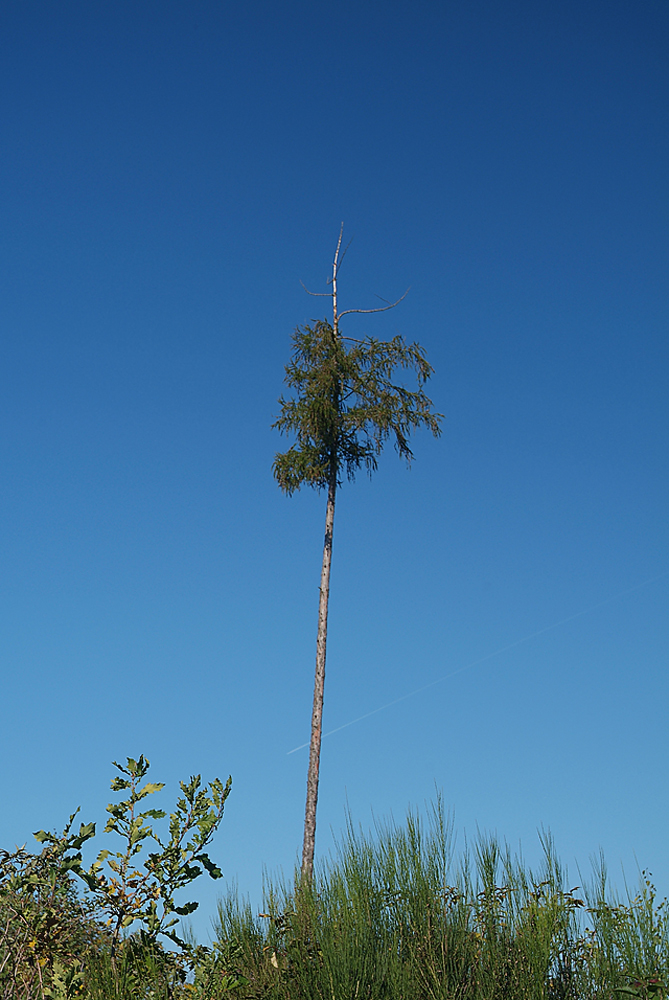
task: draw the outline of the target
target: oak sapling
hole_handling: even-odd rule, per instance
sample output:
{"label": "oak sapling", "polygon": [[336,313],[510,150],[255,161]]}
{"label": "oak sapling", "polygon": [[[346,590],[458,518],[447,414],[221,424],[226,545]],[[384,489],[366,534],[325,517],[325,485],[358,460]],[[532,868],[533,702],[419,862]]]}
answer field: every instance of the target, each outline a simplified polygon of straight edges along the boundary
{"label": "oak sapling", "polygon": [[[221,821],[225,803],[231,789],[231,778],[224,784],[217,778],[203,787],[199,774],[180,784],[182,794],[169,818],[169,837],[161,838],[149,821],[164,819],[167,813],[160,809],[142,809],[140,803],[164,787],[163,783],[142,782],[149,769],[149,762],[142,755],[136,760],[128,757],[125,766],[113,762],[120,774],[112,780],[111,787],[114,792],[130,792],[126,799],[106,806],[109,815],[104,832],[119,834],[124,844],[119,851],[102,850],[95,861],[86,871],[77,871],[94,894],[100,906],[108,915],[112,931],[112,953],[116,950],[121,932],[137,921],[153,940],[161,933],[185,950],[189,947],[173,930],[180,917],[194,912],[199,903],[193,902],[177,905],[174,894],[185,888],[206,870],[211,878],[218,879],[223,876],[206,851]],[[150,848],[141,865],[135,860],[145,847]]]}
{"label": "oak sapling", "polygon": [[[301,873],[310,879],[313,871],[321,741],[330,576],[336,492],[344,474],[351,482],[362,467],[370,474],[377,468],[377,458],[388,438],[392,439],[399,456],[409,463],[414,458],[408,442],[412,432],[423,426],[438,437],[442,415],[434,412],[423,387],[433,371],[420,344],[407,344],[400,335],[386,342],[370,337],[359,339],[342,335],[340,323],[344,316],[354,313],[375,313],[394,308],[403,298],[379,308],[338,310],[337,279],[345,252],[341,251],[343,226],[334,256],[329,292],[315,294],[331,298],[332,322],[325,318],[294,331],[292,359],[285,369],[285,383],[295,394],[290,398],[279,397],[281,413],[272,426],[283,433],[295,435],[295,443],[285,452],[276,454],[272,470],[279,486],[288,496],[304,485],[327,491],[325,531],[318,616],[317,647]],[[397,369],[413,372],[416,386],[412,391],[394,380]]]}

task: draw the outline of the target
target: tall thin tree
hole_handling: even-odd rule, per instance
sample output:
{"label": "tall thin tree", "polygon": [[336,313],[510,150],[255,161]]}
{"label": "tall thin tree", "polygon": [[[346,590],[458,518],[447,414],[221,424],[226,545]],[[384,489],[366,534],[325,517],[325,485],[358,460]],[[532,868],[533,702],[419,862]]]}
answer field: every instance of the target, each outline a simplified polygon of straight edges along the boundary
{"label": "tall thin tree", "polygon": [[[332,299],[332,323],[325,319],[295,330],[291,362],[285,367],[285,383],[295,392],[291,398],[280,397],[281,414],[272,426],[297,438],[288,451],[276,455],[272,470],[280,488],[289,495],[304,485],[327,491],[324,547],[321,573],[316,660],[301,874],[310,880],[313,870],[322,729],[330,575],[336,494],[344,473],[351,482],[361,467],[372,473],[387,438],[392,438],[399,456],[409,463],[413,457],[408,441],[410,433],[423,425],[438,437],[442,415],[434,412],[423,387],[433,371],[420,344],[407,344],[400,335],[386,342],[368,336],[361,340],[342,335],[340,324],[344,316],[354,313],[375,313],[392,309],[405,297],[377,308],[338,310],[338,275],[345,253],[342,249],[342,225],[334,257],[328,293],[311,293]],[[396,369],[412,370],[417,386],[412,391],[393,380]]]}

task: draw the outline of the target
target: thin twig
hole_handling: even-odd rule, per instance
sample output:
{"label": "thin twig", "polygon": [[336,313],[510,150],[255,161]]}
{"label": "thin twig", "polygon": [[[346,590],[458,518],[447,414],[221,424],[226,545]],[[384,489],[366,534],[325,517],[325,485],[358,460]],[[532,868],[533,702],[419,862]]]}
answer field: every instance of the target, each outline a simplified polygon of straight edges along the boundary
{"label": "thin twig", "polygon": [[379,307],[371,309],[348,309],[339,314],[340,319],[347,314],[358,313],[377,313],[382,311],[386,311],[395,307],[406,297],[410,289],[408,288],[404,294],[396,301],[383,307]]}
{"label": "thin twig", "polygon": [[336,250],[334,258],[335,269],[337,264],[340,249],[343,235],[343,229],[344,225],[343,220],[340,227],[340,231]]}
{"label": "thin twig", "polygon": [[338,267],[341,268],[346,253],[352,242],[354,237],[351,237],[343,252],[342,251],[341,256],[339,260]]}
{"label": "thin twig", "polygon": [[[323,293],[316,293],[309,290],[300,279],[300,283],[306,292],[312,296],[316,296],[331,297],[331,292]],[[328,279],[329,282],[332,279]]]}

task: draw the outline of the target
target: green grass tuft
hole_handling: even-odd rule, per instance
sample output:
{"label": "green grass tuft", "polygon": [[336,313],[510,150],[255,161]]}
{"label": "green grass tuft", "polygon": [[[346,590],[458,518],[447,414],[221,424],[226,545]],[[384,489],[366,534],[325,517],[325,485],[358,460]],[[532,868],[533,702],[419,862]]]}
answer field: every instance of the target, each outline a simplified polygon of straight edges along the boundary
{"label": "green grass tuft", "polygon": [[454,859],[451,828],[439,801],[425,821],[411,812],[403,825],[381,823],[368,835],[350,824],[331,858],[322,863],[309,883],[296,874],[292,885],[268,883],[263,914],[257,916],[234,892],[219,904],[216,947],[231,973],[249,981],[238,989],[238,997],[283,1000],[569,1000],[628,1000],[632,997],[664,997],[669,976],[669,928],[666,902],[657,903],[650,879],[643,877],[639,893],[621,902],[609,894],[603,865],[596,870],[590,886],[583,890],[568,885],[549,836],[542,837],[543,861],[535,872],[494,838],[482,836],[471,850]]}

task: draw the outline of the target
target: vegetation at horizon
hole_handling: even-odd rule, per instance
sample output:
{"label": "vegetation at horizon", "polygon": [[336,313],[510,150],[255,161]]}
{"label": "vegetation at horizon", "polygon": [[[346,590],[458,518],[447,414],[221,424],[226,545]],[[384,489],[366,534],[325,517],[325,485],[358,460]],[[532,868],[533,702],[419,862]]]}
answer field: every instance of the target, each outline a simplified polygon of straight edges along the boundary
{"label": "vegetation at horizon", "polygon": [[41,853],[0,851],[0,1000],[216,1000],[230,993],[242,1000],[524,1000],[665,1000],[669,978],[669,914],[666,900],[658,900],[649,873],[642,873],[638,891],[619,898],[609,888],[603,860],[596,866],[589,883],[580,888],[567,882],[550,837],[543,836],[543,862],[535,871],[495,838],[483,837],[456,857],[450,824],[439,800],[425,818],[411,811],[403,824],[379,824],[367,834],[350,822],[333,854],[316,865],[312,880],[305,881],[298,868],[292,880],[267,880],[263,909],[259,914],[233,889],[219,901],[213,944],[205,947],[172,921],[193,911],[197,903],[178,904],[174,898],[175,871],[184,890],[205,870],[215,877],[218,870],[204,851],[219,824],[230,784],[202,786],[198,777],[180,785],[182,794],[169,821],[169,838],[162,838],[151,825],[165,813],[138,806],[163,785],[133,782],[133,775],[145,774],[149,763],[142,757],[119,768],[114,790],[130,793],[124,801],[107,807],[123,848],[85,868],[80,854],[83,843],[94,836],[94,823],[72,832],[73,816],[61,836],[40,832]]}

